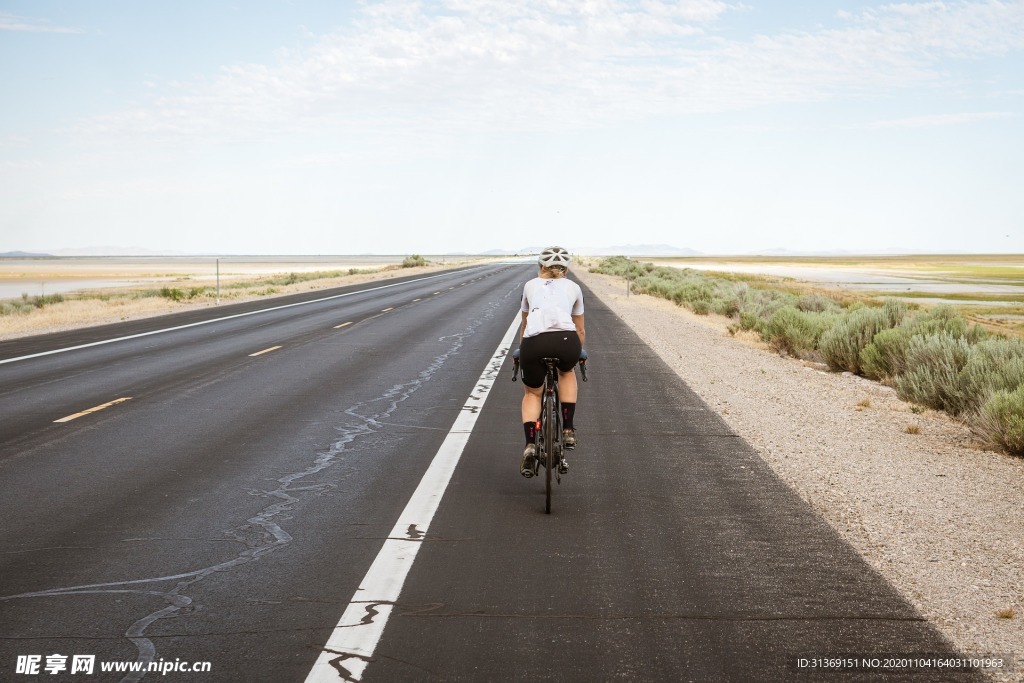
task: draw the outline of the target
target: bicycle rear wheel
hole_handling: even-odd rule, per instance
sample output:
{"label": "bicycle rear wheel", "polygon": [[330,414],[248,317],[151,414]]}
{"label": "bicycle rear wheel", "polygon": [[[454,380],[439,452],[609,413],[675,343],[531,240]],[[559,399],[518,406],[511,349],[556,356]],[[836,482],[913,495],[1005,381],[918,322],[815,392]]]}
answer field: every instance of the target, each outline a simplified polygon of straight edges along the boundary
{"label": "bicycle rear wheel", "polygon": [[555,432],[557,424],[553,396],[545,395],[542,430],[545,443],[545,483],[546,491],[545,512],[550,515],[551,509],[552,481],[552,468],[557,467],[556,458],[556,439]]}

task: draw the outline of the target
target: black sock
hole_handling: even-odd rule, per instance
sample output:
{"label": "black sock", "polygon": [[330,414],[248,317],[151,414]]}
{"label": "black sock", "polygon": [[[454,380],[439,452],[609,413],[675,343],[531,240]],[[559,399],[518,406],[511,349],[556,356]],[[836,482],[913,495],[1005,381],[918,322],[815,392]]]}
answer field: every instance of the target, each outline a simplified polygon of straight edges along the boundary
{"label": "black sock", "polygon": [[573,403],[561,402],[562,414],[563,428],[574,429],[574,425],[573,423],[576,404]]}
{"label": "black sock", "polygon": [[526,439],[526,444],[528,445],[535,442],[536,432],[536,423],[532,421],[523,423],[524,431]]}

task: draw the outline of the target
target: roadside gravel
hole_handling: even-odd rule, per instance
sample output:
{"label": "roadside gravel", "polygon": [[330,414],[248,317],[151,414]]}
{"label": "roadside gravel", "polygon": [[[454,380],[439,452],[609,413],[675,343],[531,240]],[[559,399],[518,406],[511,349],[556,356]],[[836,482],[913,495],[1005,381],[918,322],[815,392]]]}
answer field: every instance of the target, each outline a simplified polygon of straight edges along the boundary
{"label": "roadside gravel", "polygon": [[[724,318],[696,315],[667,301],[644,295],[626,296],[622,279],[586,272],[581,268],[573,273],[652,347],[680,377],[728,422],[800,496],[966,655],[1006,654],[1016,659],[1012,671],[989,675],[993,681],[1024,681],[1024,460],[980,448],[967,428],[934,410],[917,414],[888,387],[847,373],[832,373],[822,366],[779,356],[751,337],[729,337]],[[907,433],[908,424],[916,426],[920,433]]]}

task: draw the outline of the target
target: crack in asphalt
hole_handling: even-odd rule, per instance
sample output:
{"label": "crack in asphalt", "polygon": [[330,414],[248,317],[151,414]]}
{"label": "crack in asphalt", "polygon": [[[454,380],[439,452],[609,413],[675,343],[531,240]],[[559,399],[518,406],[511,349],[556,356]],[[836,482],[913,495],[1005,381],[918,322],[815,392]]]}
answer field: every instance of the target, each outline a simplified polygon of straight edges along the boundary
{"label": "crack in asphalt", "polygon": [[328,649],[323,651],[340,656],[330,661],[331,666],[336,669],[344,681],[354,682],[361,679],[354,677],[352,673],[341,664],[348,659],[357,659],[368,664],[380,659],[396,662],[426,673],[436,678],[438,674],[432,670],[405,660],[394,657],[382,655],[367,656],[354,653],[349,653]]}
{"label": "crack in asphalt", "polygon": [[369,663],[373,661],[373,657],[369,657],[353,653],[347,653],[330,650],[326,650],[332,654],[340,655],[337,658],[330,660],[330,664],[338,673],[341,677],[343,681],[351,682],[357,680],[350,671],[343,666],[342,662],[351,659],[357,659]]}
{"label": "crack in asphalt", "polygon": [[[86,546],[54,546],[16,550],[6,550],[0,551],[0,554],[20,554],[58,550],[96,550],[113,549],[118,546],[114,544],[106,544],[108,545]],[[236,542],[237,539],[191,538],[152,537],[154,538],[136,538],[122,539],[116,543],[145,542],[167,541],[172,542],[186,541],[189,542],[209,542],[213,543]]]}
{"label": "crack in asphalt", "polygon": [[[294,508],[305,496],[321,494],[335,487],[330,484],[295,485],[300,481],[316,475],[333,465],[356,439],[373,434],[389,424],[385,421],[398,409],[399,405],[433,377],[449,359],[460,352],[467,338],[471,337],[484,322],[493,318],[516,289],[511,289],[503,295],[489,302],[480,314],[461,332],[440,337],[437,341],[448,344],[447,350],[440,354],[412,380],[392,386],[380,396],[351,406],[343,412],[355,419],[356,423],[336,428],[341,436],[324,452],[318,454],[310,466],[277,479],[279,486],[271,491],[250,491],[251,495],[279,499],[242,524],[224,532],[228,539],[243,543],[248,547],[232,559],[194,571],[158,577],[57,588],[0,597],[0,602],[21,599],[103,594],[132,594],[158,597],[166,603],[165,607],[147,614],[130,625],[123,636],[135,645],[138,651],[137,661],[145,668],[156,659],[156,648],[152,637],[146,635],[146,630],[156,621],[170,617],[192,604],[192,599],[182,593],[213,574],[230,571],[290,544],[293,537],[272,519]],[[129,585],[179,581],[168,591],[124,589]],[[361,656],[352,654],[336,653],[342,656],[331,664],[348,680],[350,675],[340,663],[345,659]],[[137,683],[145,676],[146,671],[128,673],[120,683]],[[370,623],[377,613],[376,608],[380,603],[370,603],[364,623]],[[384,402],[386,406],[371,413],[372,404]]]}

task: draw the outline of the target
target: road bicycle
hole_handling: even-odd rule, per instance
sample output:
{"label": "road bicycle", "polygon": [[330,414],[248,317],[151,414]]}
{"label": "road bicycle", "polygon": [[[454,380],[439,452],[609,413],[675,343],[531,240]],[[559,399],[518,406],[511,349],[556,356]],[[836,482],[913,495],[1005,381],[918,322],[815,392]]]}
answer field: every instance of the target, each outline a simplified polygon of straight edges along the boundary
{"label": "road bicycle", "polygon": [[[540,416],[535,434],[536,456],[534,463],[534,475],[539,474],[539,470],[542,465],[545,471],[545,512],[551,514],[552,473],[556,483],[560,484],[562,474],[567,473],[562,440],[562,422],[561,409],[558,392],[558,358],[542,358],[541,362],[545,365],[545,377],[541,389],[542,404]],[[586,363],[589,356],[584,349],[580,356],[579,366],[582,380],[587,381]],[[514,362],[512,382],[515,382],[520,370],[520,350],[516,349],[513,355]]]}

